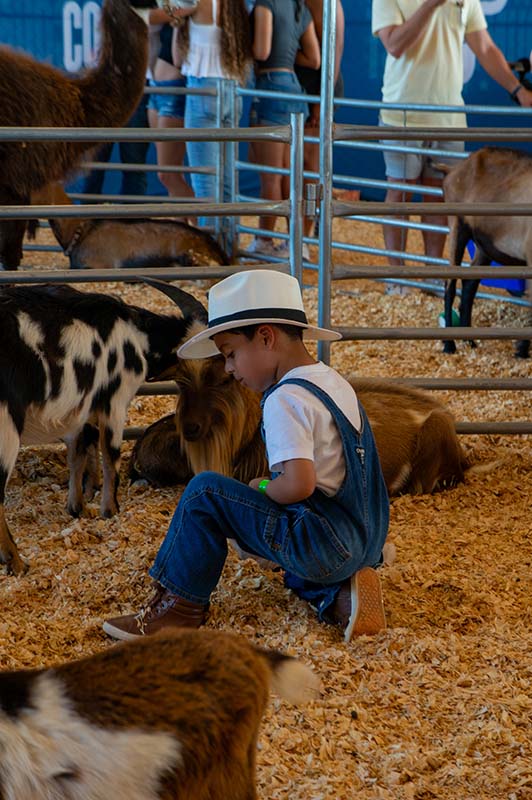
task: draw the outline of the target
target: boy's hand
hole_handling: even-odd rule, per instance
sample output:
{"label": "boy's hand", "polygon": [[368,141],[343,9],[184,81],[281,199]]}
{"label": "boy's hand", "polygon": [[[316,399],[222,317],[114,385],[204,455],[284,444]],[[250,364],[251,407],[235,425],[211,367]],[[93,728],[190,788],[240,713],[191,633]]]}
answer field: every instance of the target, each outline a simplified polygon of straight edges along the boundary
{"label": "boy's hand", "polygon": [[259,477],[251,480],[248,485],[252,488],[258,491],[258,487],[261,481],[265,480],[269,480],[269,476],[262,476],[264,477]]}

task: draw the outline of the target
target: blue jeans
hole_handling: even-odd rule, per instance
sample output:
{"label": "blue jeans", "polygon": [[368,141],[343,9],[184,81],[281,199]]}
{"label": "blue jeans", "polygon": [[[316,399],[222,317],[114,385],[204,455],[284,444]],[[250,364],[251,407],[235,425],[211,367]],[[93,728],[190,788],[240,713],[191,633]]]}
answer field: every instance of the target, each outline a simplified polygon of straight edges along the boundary
{"label": "blue jeans", "polygon": [[[265,495],[234,479],[212,472],[204,472],[194,477],[184,491],[150,573],[151,577],[170,591],[194,603],[206,604],[221,575],[228,551],[227,538],[235,539],[242,548],[277,563],[290,574],[305,580],[307,586],[321,597],[324,586],[330,587],[329,599],[320,612],[333,602],[342,582],[367,563],[367,548],[363,538],[353,537],[351,531],[334,531],[328,522],[305,505],[283,506],[272,501]],[[383,546],[380,540],[375,553],[370,555],[371,563],[376,564]]]}
{"label": "blue jeans", "polygon": [[[217,96],[199,95],[187,95],[185,110],[185,128],[216,128],[218,124],[216,112]],[[214,141],[191,141],[186,144],[187,154],[189,165],[193,167],[211,167],[216,168],[220,144]],[[211,198],[211,203],[216,201],[216,175],[191,173],[191,181],[195,196],[199,198]],[[216,78],[198,78],[191,76],[187,76],[187,88],[200,89],[211,88],[217,88],[221,80]],[[230,173],[226,156],[226,161],[224,173],[224,201],[230,200]],[[230,127],[231,123],[229,108],[222,108],[221,127]],[[204,217],[198,217],[199,226],[214,225],[214,218]],[[227,148],[232,145],[228,142],[225,146],[227,154]]]}
{"label": "blue jeans", "polygon": [[[118,143],[120,159],[121,163],[145,165],[150,142],[137,142],[129,141]],[[121,178],[120,195],[145,195],[147,187],[146,171],[138,171],[124,171]],[[91,171],[82,181],[79,191],[85,194],[101,194],[105,177],[105,169]],[[143,94],[140,102],[127,124],[127,127],[134,128],[148,127],[147,112],[147,95]],[[94,156],[95,161],[109,162],[114,144],[110,142],[103,145]]]}
{"label": "blue jeans", "polygon": [[[309,114],[308,102],[289,99],[264,97],[254,98],[253,108],[255,124],[264,125],[290,125],[290,113],[303,113],[305,120]],[[274,70],[257,74],[255,88],[262,91],[270,91],[274,92],[300,94],[304,93],[300,83],[295,73]]]}

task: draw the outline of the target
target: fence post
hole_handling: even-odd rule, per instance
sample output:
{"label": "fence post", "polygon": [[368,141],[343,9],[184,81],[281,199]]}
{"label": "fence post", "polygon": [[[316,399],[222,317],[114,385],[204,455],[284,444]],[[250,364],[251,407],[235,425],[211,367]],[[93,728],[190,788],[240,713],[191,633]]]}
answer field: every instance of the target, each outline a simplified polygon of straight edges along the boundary
{"label": "fence post", "polygon": [[304,155],[303,151],[304,143],[304,122],[303,113],[290,114],[291,139],[290,144],[290,209],[289,228],[290,232],[289,247],[290,270],[292,275],[302,284],[302,248],[303,226],[303,183]]}
{"label": "fence post", "polygon": [[[331,312],[332,224],[332,186],[333,162],[334,73],[336,29],[336,0],[323,0],[323,29],[321,63],[322,61],[320,103],[320,145],[319,170],[320,174],[319,235],[318,311],[318,325],[326,328],[330,327]],[[318,358],[326,363],[330,363],[330,342],[318,342]]]}
{"label": "fence post", "polygon": [[[238,175],[236,164],[238,157],[239,141],[234,141],[227,144],[227,152],[228,169],[230,184],[230,200],[232,203],[236,202],[239,190]],[[238,110],[240,105],[240,99],[237,95],[236,90],[236,81],[232,80],[227,83],[227,98],[230,120],[230,124],[232,128],[238,128],[240,122]],[[238,218],[232,216],[226,221],[224,247],[230,259],[231,263],[234,262],[236,246],[236,227]]]}

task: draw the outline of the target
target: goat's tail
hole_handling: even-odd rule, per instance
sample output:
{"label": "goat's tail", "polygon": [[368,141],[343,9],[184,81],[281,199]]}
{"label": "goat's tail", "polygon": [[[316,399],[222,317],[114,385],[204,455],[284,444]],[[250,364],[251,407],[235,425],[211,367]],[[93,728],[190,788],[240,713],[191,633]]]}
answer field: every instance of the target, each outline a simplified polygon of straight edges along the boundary
{"label": "goat's tail", "polygon": [[321,684],[319,677],[313,672],[311,668],[294,658],[278,651],[256,648],[257,651],[266,661],[271,673],[271,687],[275,693],[292,704],[304,704],[318,697],[320,692]]}
{"label": "goat's tail", "polygon": [[454,165],[450,165],[442,162],[436,162],[431,159],[430,164],[431,168],[437,171],[441,172],[446,175],[449,174],[454,167]]}

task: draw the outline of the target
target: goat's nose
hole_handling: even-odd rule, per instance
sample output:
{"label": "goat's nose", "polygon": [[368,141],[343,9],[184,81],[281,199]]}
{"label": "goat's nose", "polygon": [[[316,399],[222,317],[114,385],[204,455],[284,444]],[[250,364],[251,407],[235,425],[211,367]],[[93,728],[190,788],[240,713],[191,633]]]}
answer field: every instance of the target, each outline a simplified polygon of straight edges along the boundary
{"label": "goat's nose", "polygon": [[185,423],[183,430],[184,432],[185,439],[189,441],[193,441],[197,440],[200,436],[201,432],[201,427],[200,423],[196,422]]}

